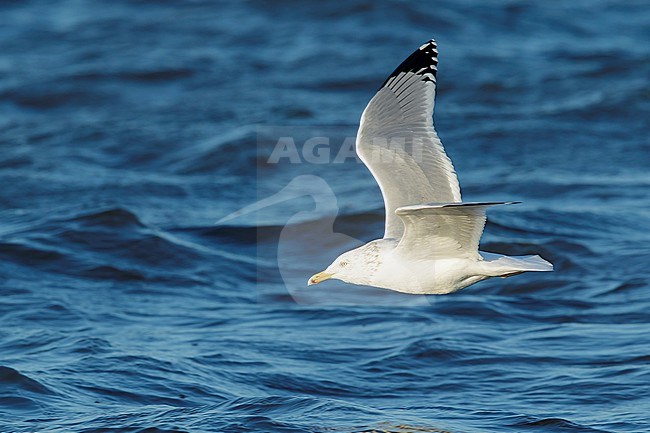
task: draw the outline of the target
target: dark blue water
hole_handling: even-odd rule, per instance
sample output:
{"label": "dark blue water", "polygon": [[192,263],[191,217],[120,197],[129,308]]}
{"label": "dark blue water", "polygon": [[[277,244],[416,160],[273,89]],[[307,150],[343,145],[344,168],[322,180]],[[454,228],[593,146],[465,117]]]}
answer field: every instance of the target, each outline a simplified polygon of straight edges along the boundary
{"label": "dark blue water", "polygon": [[[358,0],[344,2],[42,1],[0,3],[0,428],[2,432],[544,432],[646,432],[650,430],[650,47],[650,13],[647,2],[598,0],[565,2],[451,0],[432,3]],[[485,281],[450,296],[410,297],[331,282],[305,288],[306,279],[351,245],[382,236],[383,211],[380,193],[368,171],[352,159],[335,164],[333,155],[355,131],[362,109],[391,70],[424,41],[436,37],[440,50],[436,126],[457,169],[465,200],[522,200],[524,204],[491,212],[481,248],[506,254],[540,254],[555,264],[556,272]],[[292,136],[299,147],[308,137],[329,137],[332,156],[324,162],[268,163],[268,157],[280,137]],[[215,225],[221,217],[280,191],[284,201]]]}

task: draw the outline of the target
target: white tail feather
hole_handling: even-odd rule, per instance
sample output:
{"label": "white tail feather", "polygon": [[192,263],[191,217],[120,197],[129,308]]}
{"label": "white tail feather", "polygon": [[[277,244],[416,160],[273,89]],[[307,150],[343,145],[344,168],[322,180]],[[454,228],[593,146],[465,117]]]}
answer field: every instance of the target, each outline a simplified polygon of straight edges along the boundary
{"label": "white tail feather", "polygon": [[531,271],[536,272],[542,272],[553,271],[553,265],[538,255],[522,256],[507,256],[496,254],[481,252],[481,256],[485,259],[483,263],[489,276],[501,276],[505,277]]}

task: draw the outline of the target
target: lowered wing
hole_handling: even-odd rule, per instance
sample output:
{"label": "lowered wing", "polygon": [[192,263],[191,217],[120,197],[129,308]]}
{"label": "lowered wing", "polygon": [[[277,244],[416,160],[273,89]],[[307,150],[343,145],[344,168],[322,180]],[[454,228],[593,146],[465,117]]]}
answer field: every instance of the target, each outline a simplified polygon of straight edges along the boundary
{"label": "lowered wing", "polygon": [[396,209],[396,214],[404,223],[405,231],[394,253],[413,260],[425,260],[447,258],[469,258],[482,260],[478,252],[479,243],[486,221],[485,211],[488,207],[503,204],[514,204],[519,202],[485,202],[481,203],[445,203],[407,206]]}

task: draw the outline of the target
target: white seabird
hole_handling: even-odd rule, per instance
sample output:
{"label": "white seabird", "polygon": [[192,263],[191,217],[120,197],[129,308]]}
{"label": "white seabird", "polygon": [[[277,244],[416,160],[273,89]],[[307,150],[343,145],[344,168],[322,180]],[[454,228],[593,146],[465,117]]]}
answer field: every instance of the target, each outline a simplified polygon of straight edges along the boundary
{"label": "white seabird", "polygon": [[384,199],[386,215],[384,236],[341,255],[325,270],[312,276],[308,282],[309,286],[331,278],[354,284],[373,286],[409,294],[444,294],[453,292],[490,277],[507,277],[529,271],[553,271],[553,265],[537,255],[512,257],[478,251],[479,241],[486,221],[485,212],[488,207],[512,202],[490,202],[476,203],[462,202],[459,185],[452,163],[446,154],[433,126],[433,109],[435,96],[437,64],[437,45],[433,38],[413,53],[389,76],[363,112],[356,140],[356,152],[368,168],[379,185]]}

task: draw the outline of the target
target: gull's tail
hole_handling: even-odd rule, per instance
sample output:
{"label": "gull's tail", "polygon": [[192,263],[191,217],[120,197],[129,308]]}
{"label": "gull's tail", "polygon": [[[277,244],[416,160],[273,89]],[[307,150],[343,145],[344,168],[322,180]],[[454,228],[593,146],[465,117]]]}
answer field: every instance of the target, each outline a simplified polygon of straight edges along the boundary
{"label": "gull's tail", "polygon": [[536,272],[542,272],[553,271],[553,265],[538,255],[522,256],[507,256],[496,254],[480,252],[484,259],[483,263],[487,275],[494,277],[498,276],[504,278],[522,273],[531,271]]}

